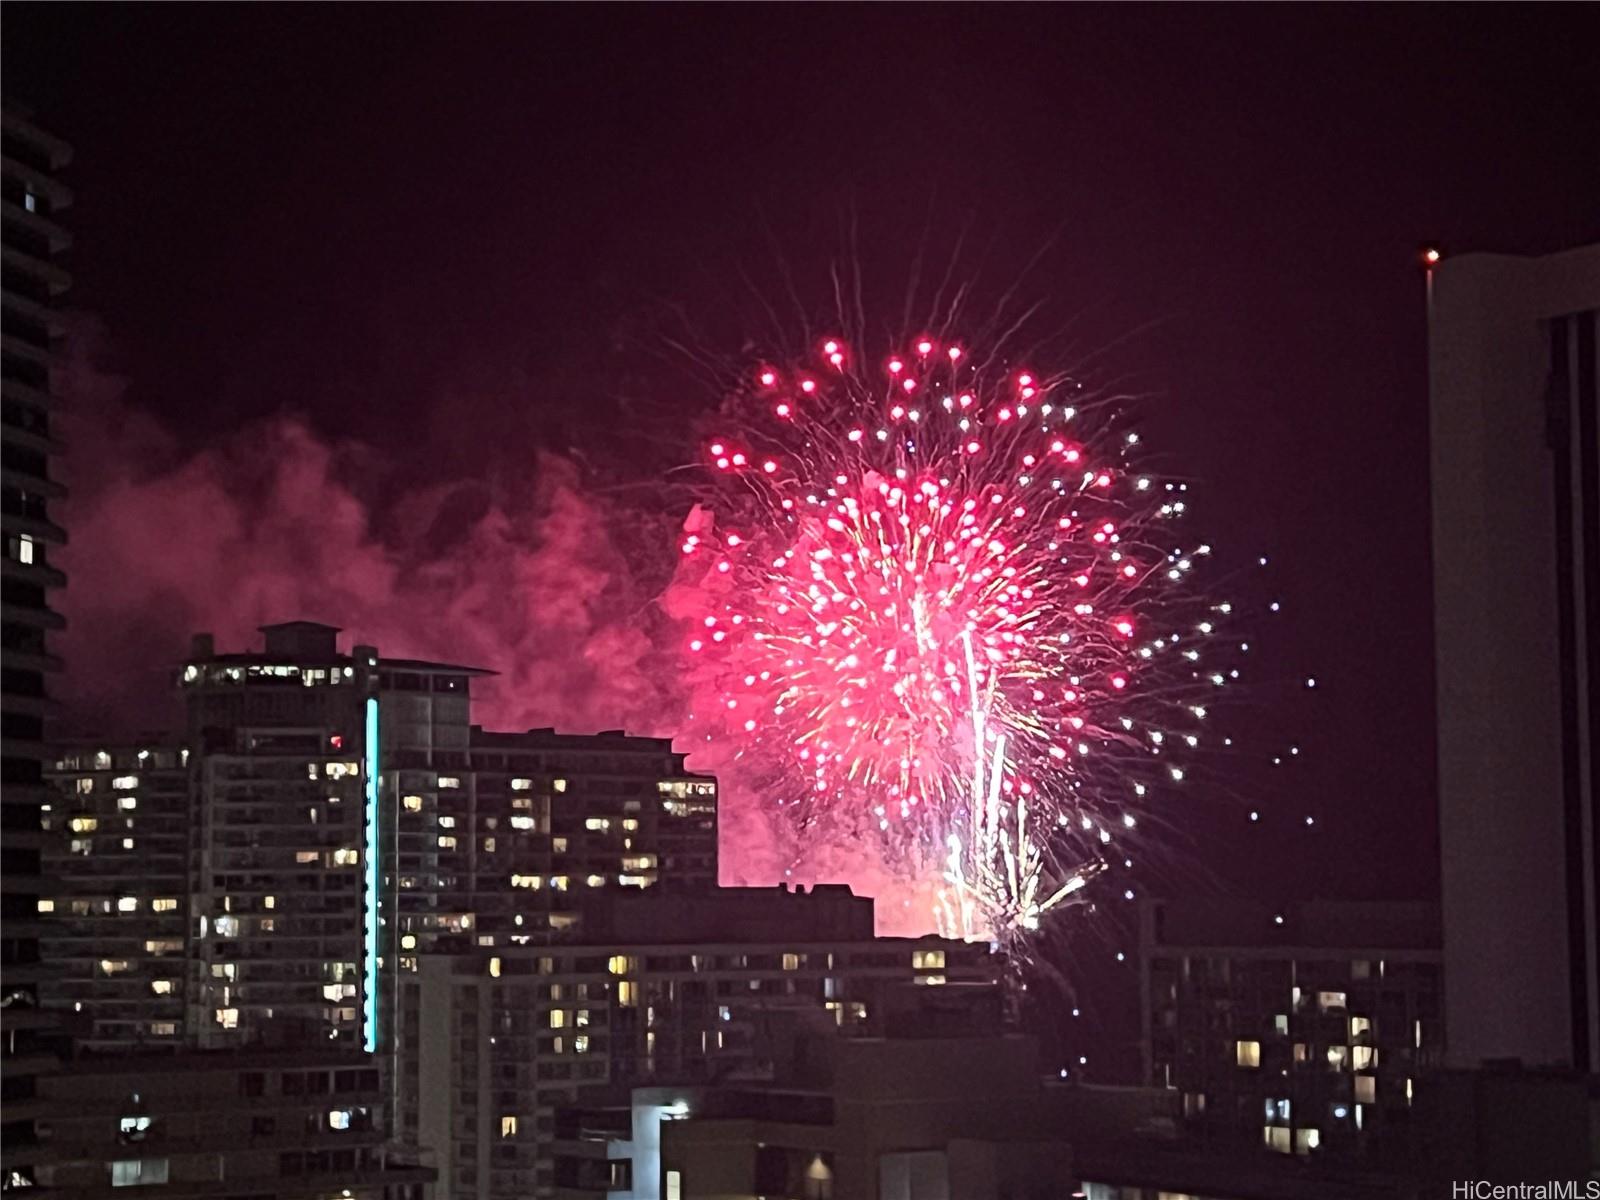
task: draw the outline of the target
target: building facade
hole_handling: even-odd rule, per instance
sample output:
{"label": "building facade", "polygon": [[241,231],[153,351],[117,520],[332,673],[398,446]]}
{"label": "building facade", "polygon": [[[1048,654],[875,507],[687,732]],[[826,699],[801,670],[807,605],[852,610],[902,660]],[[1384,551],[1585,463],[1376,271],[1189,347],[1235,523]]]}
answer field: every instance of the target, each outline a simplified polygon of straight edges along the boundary
{"label": "building facade", "polygon": [[128,1195],[128,1186],[152,1200],[167,1196],[284,1200],[422,1200],[434,1175],[414,1157],[386,1143],[382,1119],[383,1089],[379,1071],[370,1056],[299,1050],[269,1053],[191,1053],[155,1056],[134,1055],[85,1065],[43,1081],[41,1124],[49,1134],[40,1162],[40,1185],[87,1200]]}
{"label": "building facade", "polygon": [[52,503],[63,494],[50,465],[60,446],[53,424],[52,352],[59,331],[52,310],[71,280],[59,263],[71,240],[58,220],[73,198],[56,176],[71,160],[70,147],[9,108],[0,117],[0,305],[4,305],[0,341],[0,526],[5,542],[0,568],[0,777],[0,869],[6,881],[0,900],[0,1042],[3,1046],[3,1122],[0,1127],[7,1181],[27,1185],[32,1169],[29,1161],[36,1074],[54,1061],[56,1035],[37,1003],[42,975],[37,904],[40,893],[41,807],[48,797],[43,778],[48,675],[61,667],[49,644],[49,634],[65,624],[50,606],[49,593],[66,582],[52,558],[67,536],[53,518]]}
{"label": "building facade", "polygon": [[771,1077],[779,1030],[799,1013],[853,1032],[872,1030],[892,986],[994,981],[995,965],[987,947],[936,939],[874,939],[872,902],[841,888],[818,887],[808,894],[777,889],[717,889],[704,894],[594,895],[577,939],[555,945],[497,947],[463,955],[421,954],[403,981],[405,1022],[400,1049],[403,1136],[436,1150],[441,1195],[470,1200],[625,1189],[603,1146],[586,1158],[578,1131],[564,1126],[563,1112],[580,1107],[583,1096],[639,1086],[679,1086]]}
{"label": "building facade", "polygon": [[1185,1128],[1196,1138],[1235,1148],[1258,1146],[1281,1153],[1380,1157],[1404,1152],[1417,1079],[1442,1064],[1444,1037],[1438,909],[1424,904],[1311,903],[1280,908],[1210,899],[1192,904],[1148,902],[1141,911],[1141,991],[1147,1082],[1179,1092]]}
{"label": "building facade", "polygon": [[1600,913],[1595,882],[1600,843],[1594,800],[1600,763],[1600,426],[1600,370],[1597,366],[1597,324],[1600,320],[1600,244],[1538,259],[1482,254],[1443,259],[1430,280],[1429,314],[1435,626],[1442,873],[1451,1065],[1467,1068],[1498,1058],[1600,1073]]}
{"label": "building facade", "polygon": [[185,1020],[190,922],[188,754],[174,739],[152,738],[129,744],[73,743],[59,746],[48,776],[54,790],[42,820],[47,836],[43,862],[50,885],[38,901],[43,955],[53,971],[40,990],[44,1006],[73,1013],[69,1023],[79,1046],[91,1053],[180,1046]]}

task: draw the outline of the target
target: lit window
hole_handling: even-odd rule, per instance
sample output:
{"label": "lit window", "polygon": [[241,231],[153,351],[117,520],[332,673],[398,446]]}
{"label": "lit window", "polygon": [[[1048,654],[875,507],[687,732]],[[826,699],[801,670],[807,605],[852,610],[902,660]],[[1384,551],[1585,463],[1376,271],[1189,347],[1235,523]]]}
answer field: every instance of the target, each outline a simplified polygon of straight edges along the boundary
{"label": "lit window", "polygon": [[570,883],[569,877],[564,875],[550,877],[550,885],[552,889],[564,892],[568,890]]}
{"label": "lit window", "polygon": [[505,1138],[515,1137],[518,1131],[518,1119],[515,1115],[501,1116],[500,1127],[500,1137]]}
{"label": "lit window", "polygon": [[137,809],[137,797],[128,795],[118,797],[118,809],[124,811],[131,811]]}
{"label": "lit window", "polygon": [[113,975],[126,972],[131,969],[131,963],[127,960],[118,960],[104,959],[99,962],[100,973],[104,975]]}
{"label": "lit window", "polygon": [[124,850],[133,850],[135,846],[134,838],[123,838],[121,844]]}
{"label": "lit window", "polygon": [[552,849],[554,853],[566,853],[568,849],[568,839],[564,837],[554,837],[552,840]]}
{"label": "lit window", "polygon": [[175,898],[156,898],[151,900],[150,907],[153,912],[168,912],[175,911],[179,905]]}
{"label": "lit window", "polygon": [[82,777],[75,780],[75,791],[80,795],[92,794],[95,782],[92,777]]}
{"label": "lit window", "polygon": [[490,977],[499,978],[502,973],[502,961],[500,957],[491,957],[488,964]]}
{"label": "lit window", "polygon": [[423,798],[419,795],[407,795],[402,798],[403,807],[406,811],[413,812],[421,812],[423,805]]}
{"label": "lit window", "polygon": [[137,788],[139,783],[138,775],[125,775],[114,777],[111,782],[111,785],[114,790],[129,790]]}
{"label": "lit window", "polygon": [[1349,1036],[1353,1042],[1364,1034],[1368,1034],[1371,1030],[1371,1021],[1368,1017],[1352,1016],[1349,1022]]}
{"label": "lit window", "polygon": [[512,873],[511,878],[511,886],[515,888],[524,888],[536,890],[541,887],[542,881],[541,876]]}
{"label": "lit window", "polygon": [[37,911],[42,914],[51,913],[55,912],[55,901],[52,899],[39,899],[37,902]]}
{"label": "lit window", "polygon": [[438,780],[438,788],[448,790],[459,789],[461,785],[459,777],[440,776]]}
{"label": "lit window", "polygon": [[437,840],[438,847],[442,849],[455,849],[457,844],[456,839],[453,835],[440,835]]}
{"label": "lit window", "polygon": [[560,793],[565,793],[568,789],[568,781],[563,778],[559,778],[552,781],[552,787],[555,792]]}
{"label": "lit window", "polygon": [[1248,1040],[1238,1040],[1236,1044],[1236,1064],[1243,1068],[1258,1068],[1260,1064],[1260,1041]]}
{"label": "lit window", "polygon": [[620,1007],[637,1007],[637,984],[631,981],[619,981],[617,988],[617,999]]}
{"label": "lit window", "polygon": [[333,853],[333,863],[337,866],[353,866],[359,863],[359,851],[354,848],[338,848]]}
{"label": "lit window", "polygon": [[152,980],[150,985],[152,993],[158,995],[171,995],[173,992],[173,981],[168,979],[161,979],[159,980]]}
{"label": "lit window", "polygon": [[331,1130],[349,1130],[351,1123],[351,1111],[346,1109],[336,1109],[328,1111],[328,1124]]}
{"label": "lit window", "polygon": [[126,896],[118,898],[116,907],[119,912],[133,912],[138,910],[138,898],[133,896]]}
{"label": "lit window", "polygon": [[97,818],[85,817],[79,817],[69,820],[69,827],[72,832],[77,833],[93,832],[97,829],[98,823]]}
{"label": "lit window", "polygon": [[1296,1154],[1308,1154],[1320,1144],[1320,1132],[1315,1128],[1303,1128],[1295,1130],[1295,1141],[1294,1148]]}
{"label": "lit window", "polygon": [[94,760],[94,767],[98,770],[106,770],[110,769],[112,765],[111,756],[109,752],[102,750],[95,753]]}
{"label": "lit window", "polygon": [[619,955],[612,955],[608,961],[608,972],[613,975],[624,975],[637,971],[637,961],[629,956]]}
{"label": "lit window", "polygon": [[639,871],[655,869],[656,864],[655,855],[645,854],[641,855],[623,856],[621,863],[622,869],[630,871]]}
{"label": "lit window", "polygon": [[931,951],[914,951],[912,955],[912,965],[914,969],[944,969],[946,965],[946,958],[944,950],[933,950]]}
{"label": "lit window", "polygon": [[417,939],[415,934],[408,933],[401,936],[401,949],[414,950],[417,945]]}
{"label": "lit window", "polygon": [[793,953],[784,953],[782,956],[782,969],[788,971],[798,970],[800,966],[801,960],[800,955]]}
{"label": "lit window", "polygon": [[296,851],[295,860],[297,864],[312,864],[317,862],[319,856],[317,851]]}
{"label": "lit window", "polygon": [[115,1160],[110,1163],[112,1187],[154,1185],[167,1183],[169,1178],[169,1164],[166,1158],[154,1159]]}
{"label": "lit window", "polygon": [[169,953],[181,953],[185,945],[181,939],[156,939],[154,940],[146,940],[143,944],[144,951],[148,954],[159,956]]}
{"label": "lit window", "polygon": [[494,853],[496,849],[496,839],[493,837],[485,837],[482,842],[482,848],[485,853]]}
{"label": "lit window", "polygon": [[215,918],[214,927],[218,937],[231,937],[236,936],[238,929],[238,921],[234,916],[222,915]]}
{"label": "lit window", "polygon": [[177,1027],[175,1022],[168,1021],[150,1022],[149,1031],[152,1036],[163,1037],[171,1037],[176,1035]]}
{"label": "lit window", "polygon": [[666,1175],[665,1200],[682,1200],[682,1191],[681,1172],[674,1170],[668,1170]]}
{"label": "lit window", "polygon": [[[37,213],[37,197],[30,191],[26,191],[24,195],[24,206],[26,211],[30,213]],[[31,559],[26,559],[23,561],[31,561]]]}
{"label": "lit window", "polygon": [[586,1035],[577,1035],[573,1041],[573,1046],[574,1052],[580,1054],[587,1053],[589,1049],[589,1037]]}
{"label": "lit window", "polygon": [[239,1010],[235,1008],[221,1008],[214,1010],[214,1022],[225,1029],[231,1030],[237,1028],[238,1024]]}
{"label": "lit window", "polygon": [[552,1009],[549,1014],[548,1023],[550,1028],[564,1028],[566,1025],[566,1014],[564,1010],[558,1009]]}
{"label": "lit window", "polygon": [[1349,1047],[1344,1045],[1329,1045],[1326,1051],[1327,1062],[1330,1069],[1341,1071],[1347,1069],[1349,1064]]}
{"label": "lit window", "polygon": [[625,818],[622,822],[623,829],[629,831],[634,831],[638,829],[639,823],[637,818]]}
{"label": "lit window", "polygon": [[1325,1012],[1345,1008],[1347,1001],[1346,993],[1333,991],[1323,991],[1318,993],[1318,1001],[1319,1009]]}
{"label": "lit window", "polygon": [[439,827],[445,829],[453,829],[456,823],[454,816],[438,816],[437,823]]}
{"label": "lit window", "polygon": [[610,829],[610,819],[601,817],[590,817],[586,818],[585,825],[588,830],[595,831],[605,831]]}
{"label": "lit window", "polygon": [[604,885],[606,881],[605,875],[592,874],[587,877],[586,882],[589,887],[594,888],[600,887]]}
{"label": "lit window", "polygon": [[1281,1035],[1287,1035],[1289,1031],[1289,1022],[1287,1014],[1278,1014],[1274,1016],[1274,1028],[1275,1032]]}
{"label": "lit window", "polygon": [[527,778],[513,778],[510,782],[510,787],[512,791],[526,791],[531,789],[532,785],[532,780]]}
{"label": "lit window", "polygon": [[512,828],[519,830],[532,830],[535,826],[535,822],[531,816],[521,815],[512,815],[509,820]]}
{"label": "lit window", "polygon": [[1351,1048],[1351,1063],[1353,1069],[1359,1071],[1372,1069],[1378,1065],[1378,1051],[1376,1047],[1366,1046],[1356,1046]]}

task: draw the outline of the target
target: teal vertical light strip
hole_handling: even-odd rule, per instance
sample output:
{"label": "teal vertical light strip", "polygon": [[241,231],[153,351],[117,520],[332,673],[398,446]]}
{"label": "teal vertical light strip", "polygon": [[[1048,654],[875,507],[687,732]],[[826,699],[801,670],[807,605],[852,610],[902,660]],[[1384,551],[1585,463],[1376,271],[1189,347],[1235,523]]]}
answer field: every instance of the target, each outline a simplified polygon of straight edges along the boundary
{"label": "teal vertical light strip", "polygon": [[364,922],[364,1049],[375,1053],[378,1043],[379,865],[380,830],[379,819],[380,767],[379,732],[379,706],[377,697],[368,697],[366,703],[365,726],[366,777]]}

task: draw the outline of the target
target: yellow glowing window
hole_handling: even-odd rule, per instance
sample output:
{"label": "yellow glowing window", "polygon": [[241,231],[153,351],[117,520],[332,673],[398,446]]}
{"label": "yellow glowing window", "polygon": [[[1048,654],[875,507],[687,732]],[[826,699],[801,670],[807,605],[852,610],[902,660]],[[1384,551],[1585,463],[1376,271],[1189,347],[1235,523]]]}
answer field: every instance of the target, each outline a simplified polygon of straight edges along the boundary
{"label": "yellow glowing window", "polygon": [[622,826],[625,830],[632,831],[637,830],[639,826],[639,821],[635,818],[625,818],[622,822]]}
{"label": "yellow glowing window", "polygon": [[438,788],[448,790],[459,789],[461,785],[459,777],[441,776],[438,779]]}
{"label": "yellow glowing window", "polygon": [[912,965],[914,969],[944,969],[946,965],[946,956],[944,950],[928,950],[926,951],[914,951],[912,955]]}
{"label": "yellow glowing window", "polygon": [[515,1115],[501,1116],[500,1125],[500,1137],[509,1138],[516,1136],[518,1129],[518,1119]]}
{"label": "yellow glowing window", "polygon": [[553,889],[564,892],[567,891],[570,885],[570,880],[568,876],[561,875],[550,877],[550,885]]}
{"label": "yellow glowing window", "polygon": [[52,899],[39,899],[37,902],[37,911],[42,914],[47,913],[53,913],[55,910],[55,901]]}
{"label": "yellow glowing window", "polygon": [[419,795],[405,795],[402,800],[403,807],[406,811],[413,812],[420,812],[423,807],[423,798]]}
{"label": "yellow glowing window", "polygon": [[552,1009],[549,1014],[548,1023],[550,1028],[564,1028],[566,1025],[566,1014],[565,1010],[559,1009]]}
{"label": "yellow glowing window", "polygon": [[442,849],[455,849],[457,844],[456,839],[453,835],[440,835],[437,840],[438,847]]}
{"label": "yellow glowing window", "polygon": [[603,886],[607,880],[604,875],[592,874],[587,877],[586,882],[589,887],[594,888]]}
{"label": "yellow glowing window", "polygon": [[455,818],[452,816],[438,816],[437,823],[439,828],[448,829],[453,829],[455,826]]}
{"label": "yellow glowing window", "polygon": [[1238,1040],[1236,1044],[1236,1062],[1239,1067],[1248,1068],[1258,1068],[1260,1064],[1260,1041],[1248,1040]]}
{"label": "yellow glowing window", "polygon": [[98,823],[96,818],[79,817],[69,820],[69,827],[72,832],[79,833],[92,832],[97,829]]}
{"label": "yellow glowing window", "polygon": [[1359,1071],[1371,1069],[1378,1065],[1378,1049],[1370,1046],[1356,1046],[1351,1048],[1351,1061],[1353,1069]]}
{"label": "yellow glowing window", "polygon": [[793,953],[785,953],[782,957],[782,969],[788,971],[798,970],[800,966],[800,955]]}
{"label": "yellow glowing window", "polygon": [[510,787],[512,791],[526,791],[531,789],[532,784],[532,780],[527,778],[513,778],[510,782]]}
{"label": "yellow glowing window", "polygon": [[127,811],[136,810],[138,801],[136,796],[122,796],[118,798],[118,806],[119,810]]}
{"label": "yellow glowing window", "polygon": [[623,1007],[637,1007],[637,984],[633,982],[624,980],[619,982],[617,994],[619,1005]]}
{"label": "yellow glowing window", "polygon": [[510,878],[512,887],[538,890],[542,884],[542,878],[537,875],[532,875],[513,873]]}
{"label": "yellow glowing window", "polygon": [[158,995],[170,995],[173,991],[173,981],[169,979],[159,979],[157,980],[152,980],[150,985],[152,993]]}
{"label": "yellow glowing window", "polygon": [[489,975],[494,978],[499,978],[502,973],[502,961],[500,957],[491,957],[489,961]]}
{"label": "yellow glowing window", "polygon": [[154,912],[166,912],[175,911],[179,905],[175,898],[157,898],[151,900],[151,910]]}
{"label": "yellow glowing window", "polygon": [[608,961],[608,971],[613,975],[624,975],[637,970],[637,963],[635,959],[624,955],[612,955]]}
{"label": "yellow glowing window", "polygon": [[119,912],[130,912],[137,911],[139,902],[137,897],[129,896],[124,896],[117,899],[117,908]]}
{"label": "yellow glowing window", "polygon": [[588,830],[595,831],[605,831],[610,829],[610,819],[601,817],[590,817],[586,818],[585,825]]}
{"label": "yellow glowing window", "polygon": [[510,818],[510,825],[513,829],[522,830],[532,830],[535,826],[534,820],[531,816],[521,815],[512,815]]}
{"label": "yellow glowing window", "polygon": [[568,781],[563,778],[557,778],[552,781],[552,787],[555,792],[560,793],[565,793],[568,789]]}
{"label": "yellow glowing window", "polygon": [[335,865],[350,866],[359,864],[359,852],[353,848],[342,848],[334,850],[333,861]]}

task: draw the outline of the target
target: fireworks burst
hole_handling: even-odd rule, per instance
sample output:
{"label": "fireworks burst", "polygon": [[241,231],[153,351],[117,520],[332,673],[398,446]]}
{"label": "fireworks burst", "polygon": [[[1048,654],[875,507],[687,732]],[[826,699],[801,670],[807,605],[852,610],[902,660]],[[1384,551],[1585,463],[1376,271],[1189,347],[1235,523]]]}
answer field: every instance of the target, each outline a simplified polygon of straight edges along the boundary
{"label": "fireworks burst", "polygon": [[1152,790],[1184,778],[1170,753],[1197,746],[1207,710],[1199,694],[1228,680],[1201,665],[1201,651],[1230,606],[1208,602],[1189,585],[1196,557],[1171,546],[1170,520],[1183,515],[1183,487],[1135,470],[1141,444],[1114,399],[1097,397],[1073,378],[979,360],[962,346],[925,339],[881,363],[857,364],[844,344],[829,340],[812,366],[760,366],[723,409],[727,432],[706,442],[709,488],[685,524],[679,579],[689,581],[700,606],[685,644],[700,724],[710,739],[732,747],[769,810],[801,847],[870,841],[897,875],[943,877],[942,925],[966,936],[1016,937],[1077,895],[1108,860],[1113,837],[1132,832]]}

